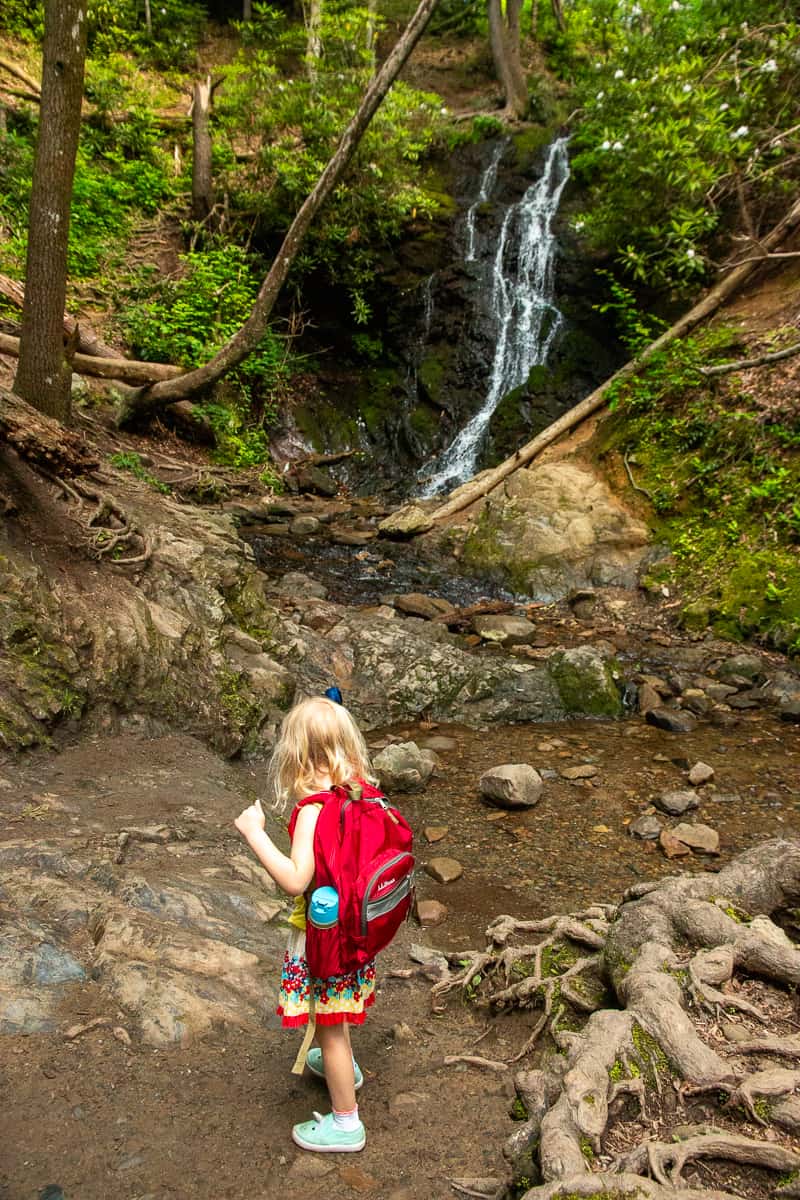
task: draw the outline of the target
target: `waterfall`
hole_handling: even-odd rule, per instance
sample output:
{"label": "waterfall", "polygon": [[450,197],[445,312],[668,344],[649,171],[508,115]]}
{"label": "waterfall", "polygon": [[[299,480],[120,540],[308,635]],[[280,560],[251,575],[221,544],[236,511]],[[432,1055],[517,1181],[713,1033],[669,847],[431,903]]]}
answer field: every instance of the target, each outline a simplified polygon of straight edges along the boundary
{"label": "waterfall", "polygon": [[[552,225],[569,172],[566,137],[556,139],[548,150],[541,177],[505,213],[489,275],[490,309],[495,324],[494,337],[495,349],[486,397],[481,408],[435,461],[433,475],[425,468],[426,482],[422,495],[430,497],[472,477],[490,419],[504,396],[526,382],[533,366],[543,364],[564,319],[553,303],[553,266],[555,246]],[[467,259],[474,254],[474,213],[478,206],[490,197],[503,147],[499,147],[483,176],[479,196],[467,213]]]}
{"label": "waterfall", "polygon": [[478,195],[468,209],[466,219],[466,247],[465,262],[475,261],[475,225],[477,209],[488,200],[495,186],[499,163],[508,143],[500,142],[494,148],[491,159],[481,178]]}

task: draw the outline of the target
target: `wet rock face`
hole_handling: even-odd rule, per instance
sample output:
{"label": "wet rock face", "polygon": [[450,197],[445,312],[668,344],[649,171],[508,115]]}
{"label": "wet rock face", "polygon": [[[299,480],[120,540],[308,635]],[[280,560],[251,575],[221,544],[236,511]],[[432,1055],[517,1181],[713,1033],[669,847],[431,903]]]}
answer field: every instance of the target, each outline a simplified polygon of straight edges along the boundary
{"label": "wet rock face", "polygon": [[[492,303],[492,275],[505,216],[542,172],[552,131],[540,126],[526,145],[519,137],[502,152],[493,184],[475,209],[472,238],[467,231],[467,214],[478,199],[488,166],[499,147],[496,140],[460,148],[438,167],[446,212],[416,237],[412,232],[386,254],[370,300],[374,315],[368,336],[380,354],[361,355],[353,340],[349,300],[329,290],[315,298],[314,331],[306,348],[312,353],[324,347],[320,394],[309,405],[294,407],[275,449],[296,456],[299,444],[327,452],[359,447],[367,452],[366,459],[348,459],[332,468],[334,476],[365,494],[389,487],[396,495],[414,495],[418,471],[448,444],[480,407],[490,389],[497,334]],[[582,203],[568,183],[561,212],[556,215],[555,302],[565,319],[543,367],[534,368],[526,382],[508,395],[494,415],[478,467],[493,465],[558,417],[611,374],[624,358],[606,321],[592,307],[605,297],[594,265],[569,229],[568,208]]]}
{"label": "wet rock face", "polygon": [[462,568],[477,573],[486,573],[521,593],[546,601],[564,598],[573,590],[595,586],[635,586],[637,574],[649,551],[649,533],[645,525],[631,516],[614,497],[604,482],[586,469],[567,461],[541,464],[515,472],[503,486],[501,496],[487,499],[473,528],[466,534],[461,560]]}

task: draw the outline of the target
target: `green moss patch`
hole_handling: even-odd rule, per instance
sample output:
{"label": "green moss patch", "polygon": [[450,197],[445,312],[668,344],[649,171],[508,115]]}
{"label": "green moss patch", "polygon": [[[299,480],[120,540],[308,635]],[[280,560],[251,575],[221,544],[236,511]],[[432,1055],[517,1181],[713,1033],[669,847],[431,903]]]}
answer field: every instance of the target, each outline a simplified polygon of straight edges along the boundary
{"label": "green moss patch", "polygon": [[782,400],[759,393],[758,371],[705,380],[700,368],[741,355],[732,330],[716,329],[697,337],[683,339],[653,358],[641,374],[613,390],[611,418],[605,422],[596,440],[600,457],[613,450],[624,455],[637,486],[647,492],[652,503],[654,534],[671,548],[672,556],[649,581],[675,585],[685,598],[682,621],[690,632],[711,626],[718,635],[736,640],[753,637],[789,654],[800,654],[800,430],[795,401],[788,395]]}

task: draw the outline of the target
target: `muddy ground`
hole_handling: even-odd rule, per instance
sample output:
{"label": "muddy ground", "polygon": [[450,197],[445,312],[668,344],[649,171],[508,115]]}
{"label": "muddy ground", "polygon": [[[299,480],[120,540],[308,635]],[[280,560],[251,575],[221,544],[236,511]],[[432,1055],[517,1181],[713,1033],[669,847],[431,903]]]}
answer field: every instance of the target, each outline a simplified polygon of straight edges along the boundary
{"label": "muddy ground", "polygon": [[[493,1021],[453,999],[444,1015],[431,1015],[427,980],[395,978],[390,972],[409,968],[408,947],[414,941],[451,951],[481,944],[486,922],[502,910],[525,917],[578,908],[587,900],[616,899],[630,882],[675,871],[654,845],[631,837],[626,828],[656,793],[683,785],[688,764],[701,759],[715,768],[717,778],[691,819],[707,821],[721,832],[721,855],[680,860],[679,870],[714,870],[739,850],[778,833],[800,834],[800,730],[761,713],[743,713],[735,727],[721,730],[702,724],[694,733],[677,735],[651,728],[638,717],[621,722],[509,727],[482,732],[409,726],[369,736],[375,746],[389,736],[423,740],[434,732],[455,738],[426,792],[398,799],[415,824],[421,863],[440,853],[457,858],[465,868],[460,881],[442,886],[420,872],[419,894],[441,899],[450,911],[445,924],[428,931],[410,924],[382,959],[378,1002],[354,1041],[367,1080],[359,1099],[369,1135],[361,1155],[314,1156],[294,1149],[289,1126],[327,1103],[322,1085],[289,1074],[299,1038],[270,1021],[255,1035],[225,1028],[183,1050],[156,1050],[144,1044],[98,983],[76,984],[67,992],[55,1033],[0,1040],[0,1200],[34,1200],[48,1184],[60,1184],[67,1200],[210,1200],[278,1197],[288,1189],[308,1197],[449,1197],[451,1178],[499,1174],[501,1144],[510,1131],[511,1076],[442,1063],[446,1055],[473,1051],[494,1059],[510,1057],[523,1042],[530,1017],[518,1014]],[[72,835],[76,845],[102,851],[131,822],[183,820],[189,836],[168,853],[212,867],[242,849],[231,819],[261,786],[262,763],[225,763],[198,743],[178,735],[153,742],[130,735],[99,738],[2,767],[13,788],[4,790],[2,839]],[[475,783],[483,769],[507,761],[526,761],[552,773],[537,809],[504,815],[481,804]],[[132,1043],[126,1046],[102,1026],[68,1042],[63,1032],[100,1014],[127,1027]],[[572,784],[557,774],[564,765],[596,764],[596,778]],[[131,844],[132,865],[168,855],[167,847]],[[444,839],[430,846],[423,831],[429,826],[448,826]]]}

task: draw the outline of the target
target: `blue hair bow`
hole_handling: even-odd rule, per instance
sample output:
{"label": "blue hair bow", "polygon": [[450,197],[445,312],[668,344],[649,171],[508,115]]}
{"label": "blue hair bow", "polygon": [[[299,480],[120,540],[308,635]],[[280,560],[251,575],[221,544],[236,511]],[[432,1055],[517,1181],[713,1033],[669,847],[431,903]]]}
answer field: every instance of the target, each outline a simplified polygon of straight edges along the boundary
{"label": "blue hair bow", "polygon": [[324,695],[327,698],[338,704],[343,705],[343,699],[341,691],[337,686],[333,686],[325,690]]}

